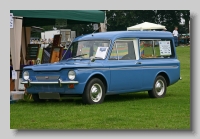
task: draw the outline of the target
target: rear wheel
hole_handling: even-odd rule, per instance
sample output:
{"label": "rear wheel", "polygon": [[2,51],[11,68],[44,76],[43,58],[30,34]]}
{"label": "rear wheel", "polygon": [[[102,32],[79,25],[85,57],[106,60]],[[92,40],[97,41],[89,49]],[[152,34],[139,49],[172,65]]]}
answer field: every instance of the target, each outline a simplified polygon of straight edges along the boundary
{"label": "rear wheel", "polygon": [[155,80],[154,82],[153,89],[149,91],[148,92],[149,96],[152,98],[161,98],[165,96],[167,88],[167,84],[165,78],[163,76],[159,75],[158,75]]}
{"label": "rear wheel", "polygon": [[86,86],[86,88],[85,89],[82,97],[83,103],[88,104],[99,104],[103,102],[105,95],[105,87],[101,80],[97,78],[94,78],[90,80]]}

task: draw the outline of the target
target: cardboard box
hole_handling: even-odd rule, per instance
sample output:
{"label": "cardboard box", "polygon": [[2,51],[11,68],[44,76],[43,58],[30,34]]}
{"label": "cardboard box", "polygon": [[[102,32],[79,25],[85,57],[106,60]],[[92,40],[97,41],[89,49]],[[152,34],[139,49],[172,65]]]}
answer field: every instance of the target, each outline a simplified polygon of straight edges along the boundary
{"label": "cardboard box", "polygon": [[13,100],[17,100],[24,99],[24,91],[11,91],[10,94],[11,92],[10,96],[11,94],[11,99]]}
{"label": "cardboard box", "polygon": [[22,80],[23,82],[22,78],[19,78],[19,81],[18,90],[25,90],[24,84],[21,84]]}

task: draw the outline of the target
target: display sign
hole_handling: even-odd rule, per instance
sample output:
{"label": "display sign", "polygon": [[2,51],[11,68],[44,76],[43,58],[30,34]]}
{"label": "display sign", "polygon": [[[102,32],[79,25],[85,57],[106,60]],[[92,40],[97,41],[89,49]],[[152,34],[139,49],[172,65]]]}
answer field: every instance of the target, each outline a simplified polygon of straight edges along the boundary
{"label": "display sign", "polygon": [[41,61],[42,65],[44,63],[50,63],[50,60],[51,48],[43,48],[42,60]]}
{"label": "display sign", "polygon": [[98,24],[93,24],[93,30],[98,30]]}
{"label": "display sign", "polygon": [[50,48],[43,48],[42,60],[41,61],[42,64],[47,63],[52,63],[60,61],[62,57],[63,51],[63,47],[52,47]]}
{"label": "display sign", "polygon": [[105,59],[107,53],[108,47],[98,47],[95,57],[99,57],[103,59]]}
{"label": "display sign", "polygon": [[170,41],[159,41],[160,55],[164,56],[167,55],[171,55],[171,50]]}
{"label": "display sign", "polygon": [[14,70],[12,70],[12,79],[17,79],[17,72]]}
{"label": "display sign", "polygon": [[26,49],[26,60],[37,60],[38,57],[40,44],[28,44],[28,47]]}
{"label": "display sign", "polygon": [[10,13],[10,28],[13,28],[13,22],[14,24],[13,19],[13,13]]}
{"label": "display sign", "polygon": [[62,57],[63,47],[52,47],[50,58],[50,63],[59,62]]}
{"label": "display sign", "polygon": [[53,39],[54,37],[53,42],[53,47],[60,47],[61,40],[62,36],[61,34],[58,34],[54,35]]}

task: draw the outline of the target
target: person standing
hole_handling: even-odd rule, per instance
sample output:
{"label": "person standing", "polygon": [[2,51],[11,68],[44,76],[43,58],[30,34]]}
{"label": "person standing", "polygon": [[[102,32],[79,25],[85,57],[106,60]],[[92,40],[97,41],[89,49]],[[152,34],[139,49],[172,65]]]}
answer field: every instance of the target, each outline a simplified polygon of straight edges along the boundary
{"label": "person standing", "polygon": [[174,39],[175,43],[175,47],[179,46],[178,45],[178,27],[175,27],[174,31],[173,32]]}

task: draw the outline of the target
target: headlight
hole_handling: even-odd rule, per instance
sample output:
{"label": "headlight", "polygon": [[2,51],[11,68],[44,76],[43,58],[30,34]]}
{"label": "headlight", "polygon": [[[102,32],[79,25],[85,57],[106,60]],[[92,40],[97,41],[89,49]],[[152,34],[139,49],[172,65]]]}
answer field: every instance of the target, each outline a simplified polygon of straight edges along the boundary
{"label": "headlight", "polygon": [[68,72],[68,77],[70,80],[74,80],[76,75],[75,76],[75,71],[72,71],[72,70]]}
{"label": "headlight", "polygon": [[23,74],[23,78],[26,80],[30,79],[29,78],[29,72],[27,71],[26,70]]}

